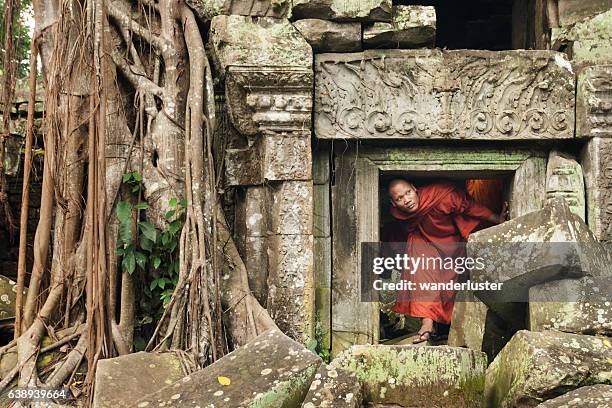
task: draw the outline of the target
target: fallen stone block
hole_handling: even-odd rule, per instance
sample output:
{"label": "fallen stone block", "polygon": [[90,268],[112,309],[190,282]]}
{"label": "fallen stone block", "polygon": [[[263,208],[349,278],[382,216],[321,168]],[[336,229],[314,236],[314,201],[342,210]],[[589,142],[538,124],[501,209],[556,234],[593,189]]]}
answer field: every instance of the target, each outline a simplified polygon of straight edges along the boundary
{"label": "fallen stone block", "polygon": [[612,336],[612,310],[610,306],[609,296],[612,291],[612,277],[595,278],[587,277],[588,278],[559,280],[532,287],[529,292],[530,301],[529,306],[529,330],[535,331],[552,330],[581,334]]}
{"label": "fallen stone block", "polygon": [[300,19],[312,18],[328,20],[349,21],[387,21],[391,20],[392,0],[373,0],[357,1],[335,0],[293,0],[293,5],[292,14],[293,18]]}
{"label": "fallen stone block", "polygon": [[139,400],[133,407],[196,407],[253,407],[269,408],[296,407],[300,405],[306,395],[321,361],[319,357],[298,343],[292,340],[275,328],[263,333],[244,346],[223,357],[213,364],[184,378],[172,385],[161,389]]}
{"label": "fallen stone block", "polygon": [[550,200],[557,197],[561,197],[566,200],[572,212],[578,215],[581,219],[586,220],[585,188],[582,167],[572,155],[560,151],[552,150],[549,155],[546,172],[546,198]]}
{"label": "fallen stone block", "polygon": [[364,29],[363,38],[364,46],[368,48],[408,48],[433,47],[435,42],[436,28],[436,15],[434,6],[394,6],[392,21],[389,23],[381,22],[377,22]]}
{"label": "fallen stone block", "polygon": [[589,276],[612,276],[611,267],[606,250],[595,238],[583,220],[572,212],[563,198],[556,198],[548,202],[545,208],[511,220],[499,225],[472,234],[468,240],[467,249],[469,256],[475,259],[481,258],[484,268],[473,268],[470,277],[475,282],[504,283],[499,290],[475,291],[476,296],[498,315],[515,326],[520,326],[524,317],[517,312],[525,306],[515,302],[525,302],[529,300],[528,291],[532,286],[559,279]]}
{"label": "fallen stone block", "polygon": [[387,346],[383,345],[371,346],[356,345],[343,352],[331,362],[333,366],[355,372],[362,384],[365,402],[388,404],[397,404],[408,407],[481,407],[484,388],[484,374],[486,366],[486,354],[468,349],[444,346],[428,347],[420,347],[411,345],[401,346]]}
{"label": "fallen stone block", "polygon": [[340,23],[318,19],[303,19],[292,23],[304,37],[315,52],[352,52],[361,50],[361,23]]}
{"label": "fallen stone block", "polygon": [[186,0],[186,3],[191,7],[202,22],[209,20],[218,15],[239,15],[259,17],[269,17],[280,18],[289,17],[291,10],[291,0]]}
{"label": "fallen stone block", "polygon": [[562,26],[568,26],[609,9],[612,5],[609,0],[558,0],[558,6],[559,24]]}
{"label": "fallen stone block", "polygon": [[[612,157],[612,138],[593,137],[586,143],[581,154],[581,162],[584,174],[586,191],[587,216],[588,224],[597,238],[601,241],[612,242],[612,212],[609,211],[609,203],[612,202],[612,186],[607,175],[609,171],[608,167]],[[612,133],[612,125],[610,129]]]}
{"label": "fallen stone block", "polygon": [[136,407],[136,401],[141,398],[181,379],[184,375],[179,358],[174,353],[150,353],[140,352],[115,358],[100,360],[97,365],[93,403],[94,408]]}
{"label": "fallen stone block", "polygon": [[597,384],[597,385],[582,387],[578,389],[564,394],[556,398],[547,401],[537,406],[539,408],[609,408],[612,404],[612,385]]}
{"label": "fallen stone block", "polygon": [[302,405],[302,408],[360,408],[362,405],[362,396],[361,385],[357,377],[356,373],[345,370],[329,365],[322,364],[316,374]]}
{"label": "fallen stone block", "polygon": [[493,408],[532,407],[580,386],[612,382],[611,360],[612,356],[612,343],[606,338],[549,331],[541,332],[518,331],[486,370],[485,406]]}

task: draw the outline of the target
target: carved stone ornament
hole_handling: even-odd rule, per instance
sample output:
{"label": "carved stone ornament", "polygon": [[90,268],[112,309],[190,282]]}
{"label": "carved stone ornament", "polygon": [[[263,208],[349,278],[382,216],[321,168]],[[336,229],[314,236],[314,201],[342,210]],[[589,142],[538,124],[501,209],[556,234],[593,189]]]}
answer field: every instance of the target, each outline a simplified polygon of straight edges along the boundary
{"label": "carved stone ornament", "polygon": [[572,138],[574,134],[574,74],[564,54],[548,51],[511,51],[499,52],[464,50],[452,51],[430,50],[374,50],[353,54],[320,54],[315,57],[315,135],[320,138],[343,138],[458,139],[491,139],[500,140],[527,139]]}
{"label": "carved stone ornament", "polygon": [[312,88],[313,74],[311,70],[297,67],[240,67],[232,66],[228,70],[226,81],[226,96],[228,103],[230,116],[235,127],[244,135],[253,135],[270,131],[274,132],[299,131],[309,130],[311,125],[312,95]]}
{"label": "carved stone ornament", "polygon": [[606,137],[612,137],[612,65],[597,65],[585,69],[579,74],[578,79],[577,112],[577,136],[582,137],[589,137],[593,136]]}

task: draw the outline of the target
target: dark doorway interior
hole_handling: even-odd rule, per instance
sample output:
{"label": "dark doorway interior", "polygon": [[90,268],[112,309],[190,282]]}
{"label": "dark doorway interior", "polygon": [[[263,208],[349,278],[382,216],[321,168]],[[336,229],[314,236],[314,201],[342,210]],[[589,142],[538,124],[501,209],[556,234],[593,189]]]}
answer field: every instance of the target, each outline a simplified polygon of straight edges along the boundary
{"label": "dark doorway interior", "polygon": [[512,0],[399,0],[393,4],[412,5],[428,5],[436,7],[437,24],[436,47],[452,49],[469,49],[502,50],[512,49]]}

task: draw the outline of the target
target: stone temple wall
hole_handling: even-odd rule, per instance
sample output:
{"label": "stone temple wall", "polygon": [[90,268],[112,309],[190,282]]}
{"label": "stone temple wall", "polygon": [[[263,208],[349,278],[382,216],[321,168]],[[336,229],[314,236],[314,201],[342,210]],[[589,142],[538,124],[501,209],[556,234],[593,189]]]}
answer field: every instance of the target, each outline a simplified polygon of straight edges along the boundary
{"label": "stone temple wall", "polygon": [[[526,195],[514,205],[514,217],[542,207],[546,201],[563,195],[573,212],[586,220],[598,239],[612,242],[612,141],[612,65],[610,47],[612,34],[611,11],[604,1],[526,0],[510,1],[514,48],[536,48],[532,50],[485,51],[481,50],[436,50],[436,8],[431,6],[406,6],[387,0],[288,0],[282,1],[190,0],[201,19],[211,21],[209,43],[218,77],[222,80],[230,125],[241,141],[226,149],[226,183],[236,189],[235,235],[247,263],[251,288],[287,334],[307,344],[316,338],[325,350],[330,347],[332,331],[342,332],[345,321],[332,320],[336,300],[345,296],[346,282],[336,282],[343,264],[357,262],[359,251],[336,253],[334,231],[334,213],[344,211],[337,219],[357,222],[348,234],[358,234],[361,227],[354,216],[355,208],[335,209],[331,200],[339,179],[336,174],[340,152],[380,145],[403,145],[430,143],[446,146],[492,146],[510,151],[526,147],[537,150],[544,161],[527,159],[516,171],[518,180],[526,180],[542,174],[535,201]],[[363,333],[356,333],[348,343],[363,340]],[[521,185],[515,185],[515,192],[520,198]]]}

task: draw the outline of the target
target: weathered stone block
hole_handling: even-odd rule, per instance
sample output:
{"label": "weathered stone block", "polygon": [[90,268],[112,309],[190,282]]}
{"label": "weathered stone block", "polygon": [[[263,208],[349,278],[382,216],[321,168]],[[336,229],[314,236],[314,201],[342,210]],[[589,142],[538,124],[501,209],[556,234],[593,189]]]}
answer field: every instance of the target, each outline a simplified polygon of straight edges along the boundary
{"label": "weathered stone block", "polygon": [[268,238],[268,299],[267,308],[280,329],[289,336],[304,343],[314,337],[314,312],[315,292],[313,263],[313,235],[273,235]]}
{"label": "weathered stone block", "polygon": [[484,374],[486,366],[486,357],[483,353],[467,349],[444,346],[429,347],[407,346],[360,346],[356,345],[345,351],[332,361],[332,365],[357,373],[357,377],[362,383],[365,401],[386,404],[398,404],[402,406],[459,407],[481,407],[484,389]]}
{"label": "weathered stone block", "polygon": [[352,20],[361,21],[389,21],[391,17],[392,4],[391,0],[364,0],[356,1],[334,0],[293,0],[293,17],[297,19],[314,18],[318,19],[348,21]]}
{"label": "weathered stone block", "polygon": [[313,146],[312,159],[312,164],[313,168],[312,173],[313,184],[329,184],[331,171],[330,166],[330,152],[331,148],[327,142],[323,141],[317,140],[317,144]]}
{"label": "weathered stone block", "polygon": [[436,32],[436,15],[434,6],[394,6],[392,20],[390,23],[378,22],[364,29],[363,38],[364,45],[369,48],[408,48],[431,47],[434,45]]}
{"label": "weathered stone block", "polygon": [[491,408],[532,407],[539,403],[578,387],[600,383],[609,383],[612,378],[609,361],[612,357],[612,348],[609,341],[605,338],[556,332],[539,332],[519,331],[504,348],[488,368],[486,374],[486,406]]}
{"label": "weathered stone block", "polygon": [[612,7],[612,5],[609,0],[557,0],[558,5],[559,23],[562,26],[568,26],[592,16],[608,10]]}
{"label": "weathered stone block", "polygon": [[527,302],[529,287],[561,278],[577,278],[585,276],[610,276],[610,266],[606,251],[596,240],[592,233],[581,219],[571,212],[566,202],[559,197],[548,203],[544,209],[511,220],[499,225],[472,234],[468,240],[467,249],[470,256],[476,258],[481,257],[484,265],[483,269],[474,268],[471,272],[471,279],[478,282],[504,283],[500,290],[479,291],[475,293],[488,307],[505,320],[519,326],[522,317],[516,313],[518,305],[509,302]]}
{"label": "weathered stone block", "polygon": [[[271,408],[298,407],[303,400],[321,362],[319,357],[277,330],[269,330],[211,365],[186,377],[180,381],[140,400],[136,406],[142,407],[151,406],[180,407],[192,406],[211,407],[232,407]],[[219,377],[227,377],[230,381],[229,385],[222,385]]]}
{"label": "weathered stone block", "polygon": [[288,20],[280,19],[262,18],[257,20],[244,16],[233,15],[227,16],[221,15],[213,18],[211,24],[210,40],[213,53],[213,59],[221,74],[225,75],[228,67],[233,66],[262,67],[269,66],[310,68],[312,63],[312,51],[310,46]]}
{"label": "weathered stone block", "polygon": [[315,131],[318,138],[391,138],[420,139],[441,138],[494,139],[498,140],[572,138],[574,133],[574,74],[564,54],[548,51],[528,51],[522,50],[498,52],[466,50],[371,50],[353,54],[321,54],[316,56]]}
{"label": "weathered stone block", "polygon": [[466,347],[473,350],[481,351],[485,329],[486,319],[488,309],[486,305],[477,299],[472,292],[463,292],[458,294],[453,310],[451,324],[448,339],[448,345],[454,347]]}
{"label": "weathered stone block", "polygon": [[580,67],[599,64],[609,64],[612,51],[612,9],[608,7],[607,11],[576,23],[573,26],[561,28],[560,30],[553,30],[551,38],[554,47],[558,47],[558,44],[568,44],[571,50],[573,66]]}
{"label": "weathered stone block", "polygon": [[[14,281],[4,276],[0,276],[0,319],[4,319],[13,318],[15,315],[16,287],[17,283]],[[26,292],[24,289],[24,295]]]}
{"label": "weathered stone block", "polygon": [[320,340],[320,349],[329,352],[331,349],[331,288],[327,287],[316,287],[315,312],[316,316],[315,338]]}
{"label": "weathered stone block", "polygon": [[167,386],[174,383],[184,377],[180,360],[174,353],[162,353],[164,354],[140,352],[115,358],[99,360],[97,365],[93,403],[93,408],[100,408],[135,407],[138,400]]}
{"label": "weathered stone block", "polygon": [[306,408],[361,408],[362,398],[361,385],[355,373],[351,372],[329,365],[322,364],[319,368],[301,407]]}
{"label": "weathered stone block", "polygon": [[304,37],[311,46],[314,52],[352,52],[361,50],[361,23],[338,23],[330,21],[318,19],[305,19],[296,21],[293,24]]}
{"label": "weathered stone block", "polygon": [[271,183],[268,185],[270,197],[269,203],[272,209],[270,216],[271,220],[270,225],[270,229],[273,234],[312,234],[313,228],[313,186],[312,181],[284,181],[279,183]]}
{"label": "weathered stone block", "polygon": [[284,133],[265,135],[262,139],[262,151],[263,175],[265,180],[273,181],[288,180],[310,180],[312,175],[311,142],[310,132],[305,133],[295,134]]}
{"label": "weathered stone block", "polygon": [[576,133],[578,137],[612,137],[612,65],[597,65],[595,66],[587,67],[580,72],[578,76],[576,104]]}
{"label": "weathered stone block", "polygon": [[243,135],[255,135],[267,131],[286,131],[305,130],[310,129],[312,100],[312,49],[297,30],[288,20],[265,18],[261,18],[255,21],[250,17],[234,16],[218,16],[212,19],[210,41],[213,52],[213,59],[221,75],[225,75],[225,90],[230,116],[233,124]]}
{"label": "weathered stone block", "polygon": [[595,385],[582,387],[570,392],[564,394],[556,398],[546,401],[536,406],[539,408],[608,408],[611,406],[612,396],[612,385],[597,384]]}
{"label": "weathered stone block", "polygon": [[532,287],[529,292],[530,301],[529,306],[529,329],[533,331],[553,330],[581,334],[612,336],[612,311],[610,307],[610,302],[606,299],[612,291],[612,276],[600,278],[589,278],[559,280]]}
{"label": "weathered stone block", "polygon": [[331,233],[331,224],[330,193],[329,185],[325,184],[320,185],[314,185],[314,211],[313,215],[314,221],[314,235],[317,237],[329,237]]}
{"label": "weathered stone block", "polygon": [[546,159],[539,157],[527,157],[520,165],[514,173],[510,187],[509,197],[511,197],[509,204],[509,212],[510,218],[515,218],[543,208],[546,200]]}
{"label": "weathered stone block", "polygon": [[585,188],[582,168],[572,155],[554,150],[550,152],[546,172],[546,196],[549,201],[556,197],[561,197],[565,199],[573,213],[579,216],[582,220],[586,220]]}
{"label": "weathered stone block", "polygon": [[586,189],[586,193],[587,221],[590,228],[598,239],[602,241],[612,241],[612,139],[595,137],[589,140],[583,150],[581,156],[581,162],[584,174]]}
{"label": "weathered stone block", "polygon": [[264,17],[284,18],[289,16],[291,11],[291,0],[186,0],[187,4],[191,7],[199,18],[203,21],[207,21],[218,15],[238,15]]}

